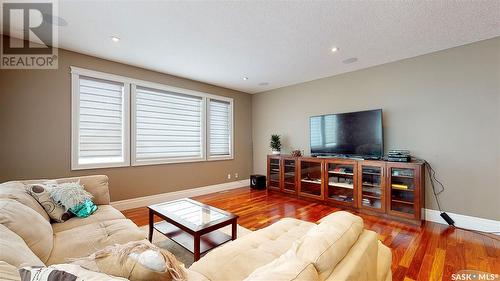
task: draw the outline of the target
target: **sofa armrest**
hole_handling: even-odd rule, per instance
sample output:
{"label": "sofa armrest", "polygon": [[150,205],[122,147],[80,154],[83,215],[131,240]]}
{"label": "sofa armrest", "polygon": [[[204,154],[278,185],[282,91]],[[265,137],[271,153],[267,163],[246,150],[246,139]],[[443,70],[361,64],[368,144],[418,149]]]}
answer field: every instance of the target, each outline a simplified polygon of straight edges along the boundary
{"label": "sofa armrest", "polygon": [[[108,183],[108,177],[105,175],[92,175],[90,176],[83,176],[79,177],[63,178],[55,179],[55,181],[59,183],[79,181],[84,187],[84,189],[93,195],[93,202],[97,205],[110,205],[110,199]],[[49,179],[44,179],[40,180],[31,180],[23,181],[24,184],[32,184],[41,183],[46,181]]]}

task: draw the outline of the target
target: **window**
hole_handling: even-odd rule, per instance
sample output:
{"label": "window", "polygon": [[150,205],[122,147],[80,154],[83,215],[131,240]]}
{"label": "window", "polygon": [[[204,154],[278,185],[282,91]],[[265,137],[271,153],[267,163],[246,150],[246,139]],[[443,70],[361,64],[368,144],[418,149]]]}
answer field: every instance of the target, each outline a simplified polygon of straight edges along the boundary
{"label": "window", "polygon": [[73,136],[72,157],[72,169],[80,169],[106,167],[116,167],[129,165],[128,141],[128,109],[129,105],[128,88],[126,83],[116,82],[107,80],[99,79],[73,74],[73,78],[72,82],[73,92],[72,99],[73,103],[72,118],[73,127],[72,132]]}
{"label": "window", "polygon": [[232,103],[231,101],[220,100],[209,98],[208,107],[208,155],[209,159],[232,158]]}
{"label": "window", "polygon": [[171,163],[212,160],[233,159],[233,99],[200,92],[177,88],[155,83],[73,67],[71,67],[72,83],[72,170],[83,169]]}
{"label": "window", "polygon": [[133,164],[139,165],[144,164],[165,163],[192,160],[204,160],[204,151],[203,127],[204,121],[204,102],[202,97],[187,95],[169,91],[165,91],[142,87],[136,87],[133,102],[135,106],[134,114],[135,134],[135,154],[133,151]]}

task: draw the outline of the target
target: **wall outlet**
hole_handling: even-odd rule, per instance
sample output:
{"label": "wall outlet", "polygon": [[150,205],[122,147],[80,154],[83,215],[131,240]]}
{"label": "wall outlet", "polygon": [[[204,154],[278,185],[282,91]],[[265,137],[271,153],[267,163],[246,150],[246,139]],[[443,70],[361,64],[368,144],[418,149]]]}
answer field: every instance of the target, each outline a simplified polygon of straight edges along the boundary
{"label": "wall outlet", "polygon": [[235,177],[237,180],[239,176],[238,173],[235,173]]}
{"label": "wall outlet", "polygon": [[231,174],[228,174],[227,177],[227,179],[231,179]]}

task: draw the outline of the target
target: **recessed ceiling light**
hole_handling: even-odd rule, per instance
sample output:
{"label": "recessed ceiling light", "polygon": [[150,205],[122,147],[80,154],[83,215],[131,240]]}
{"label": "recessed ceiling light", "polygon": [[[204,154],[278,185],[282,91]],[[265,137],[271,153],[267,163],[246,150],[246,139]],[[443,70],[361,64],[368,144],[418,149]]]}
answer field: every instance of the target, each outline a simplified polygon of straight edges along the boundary
{"label": "recessed ceiling light", "polygon": [[114,42],[119,42],[120,40],[120,38],[116,36],[111,36],[111,40]]}
{"label": "recessed ceiling light", "polygon": [[337,47],[332,47],[331,52],[335,52],[339,51],[339,48]]}
{"label": "recessed ceiling light", "polygon": [[243,80],[248,80],[250,78],[246,77],[243,77]]}

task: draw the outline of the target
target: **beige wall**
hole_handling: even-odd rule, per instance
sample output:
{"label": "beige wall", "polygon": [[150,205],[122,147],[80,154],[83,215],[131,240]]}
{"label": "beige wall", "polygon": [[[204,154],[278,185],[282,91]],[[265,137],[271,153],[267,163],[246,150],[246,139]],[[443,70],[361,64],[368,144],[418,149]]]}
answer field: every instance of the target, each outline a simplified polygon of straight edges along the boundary
{"label": "beige wall", "polygon": [[[274,90],[252,96],[254,172],[265,173],[269,139],[272,132],[283,135],[286,151],[295,148],[309,150],[308,119],[313,115],[383,108],[385,149],[408,149],[416,156],[427,160],[434,166],[438,177],[448,187],[441,197],[442,205],[447,211],[492,219],[500,219],[500,140],[500,39],[498,38],[358,71]],[[426,201],[428,208],[437,209],[429,184],[427,184]]]}
{"label": "beige wall", "polygon": [[[138,68],[72,52],[60,50],[59,70],[0,70],[0,182],[17,179],[50,178],[94,174],[107,174],[110,178],[111,197],[113,201],[232,181],[227,179],[227,173],[239,173],[239,179],[248,179],[252,168],[251,119],[251,98],[248,94]],[[235,160],[147,166],[75,171],[70,171],[70,65],[150,81],[234,98],[235,142]]]}

